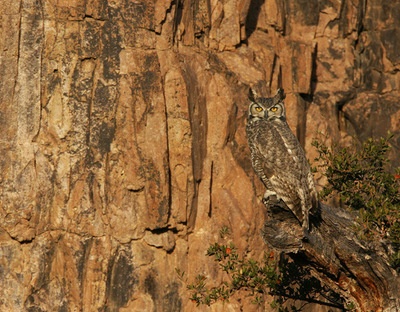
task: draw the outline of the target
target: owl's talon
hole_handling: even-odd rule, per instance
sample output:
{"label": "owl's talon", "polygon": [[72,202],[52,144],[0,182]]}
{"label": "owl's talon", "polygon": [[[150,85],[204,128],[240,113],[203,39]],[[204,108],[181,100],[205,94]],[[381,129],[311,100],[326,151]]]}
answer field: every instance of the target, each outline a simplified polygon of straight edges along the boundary
{"label": "owl's talon", "polygon": [[264,198],[262,200],[263,204],[268,206],[272,205],[272,204],[277,202],[276,196],[270,196],[272,197]]}
{"label": "owl's talon", "polygon": [[279,201],[280,199],[280,198],[275,191],[269,190],[267,189],[264,194],[263,197],[265,199],[275,200]]}
{"label": "owl's talon", "polygon": [[278,197],[275,191],[272,191],[267,189],[264,194],[263,197],[264,199],[268,199],[268,198],[273,196]]}
{"label": "owl's talon", "polygon": [[269,205],[278,203],[280,200],[279,196],[276,193],[276,192],[270,190],[266,190],[266,192],[264,194],[262,201],[264,204],[265,205]]}

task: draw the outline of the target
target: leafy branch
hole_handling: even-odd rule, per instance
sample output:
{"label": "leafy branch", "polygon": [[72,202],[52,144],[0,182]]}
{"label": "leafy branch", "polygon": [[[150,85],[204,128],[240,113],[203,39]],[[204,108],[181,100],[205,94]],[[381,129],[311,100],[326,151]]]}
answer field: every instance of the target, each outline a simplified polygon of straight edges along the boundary
{"label": "leafy branch", "polygon": [[369,139],[362,144],[354,144],[349,147],[340,147],[336,145],[330,148],[316,140],[312,143],[320,154],[315,160],[319,162],[319,169],[327,179],[328,183],[320,193],[321,200],[337,195],[348,209],[357,213],[358,226],[356,230],[360,238],[372,241],[378,237],[389,241],[394,248],[392,259],[392,264],[395,268],[400,266],[400,254],[399,250],[400,242],[400,167],[394,173],[390,172],[388,154],[390,147],[389,141],[393,136],[389,134],[386,138],[374,139]]}
{"label": "leafy branch", "polygon": [[[208,281],[205,275],[200,275],[196,276],[193,282],[187,285],[187,288],[190,292],[190,299],[198,305],[210,305],[219,300],[224,301],[228,301],[231,296],[240,291],[251,297],[254,304],[263,304],[265,295],[269,295],[275,298],[270,306],[280,311],[289,311],[286,303],[291,298],[291,311],[301,311],[302,307],[307,304],[312,303],[344,309],[344,303],[341,297],[324,286],[315,278],[311,276],[308,269],[297,265],[287,259],[281,259],[278,264],[274,259],[274,253],[264,255],[263,260],[259,262],[253,259],[239,256],[237,249],[233,243],[225,244],[215,243],[210,245],[207,250],[206,255],[213,258],[218,264],[221,270],[226,273],[225,280],[220,285],[212,287],[207,287]],[[181,280],[183,280],[183,274],[179,273]]]}

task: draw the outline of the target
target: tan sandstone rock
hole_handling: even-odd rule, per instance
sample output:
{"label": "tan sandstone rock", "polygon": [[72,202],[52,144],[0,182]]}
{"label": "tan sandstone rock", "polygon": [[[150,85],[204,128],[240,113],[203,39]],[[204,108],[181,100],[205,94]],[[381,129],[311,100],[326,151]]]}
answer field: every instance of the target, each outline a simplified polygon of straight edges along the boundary
{"label": "tan sandstone rock", "polygon": [[[265,212],[261,200],[263,187],[252,171],[244,130],[248,104],[247,96],[250,85],[272,95],[278,87],[285,87],[288,121],[312,161],[316,154],[311,145],[312,138],[322,131],[331,142],[345,141],[350,134],[360,139],[383,135],[390,129],[394,134],[392,159],[395,165],[400,165],[399,97],[400,51],[397,38],[400,33],[399,4],[392,0],[311,2],[274,0],[174,1],[27,0],[20,2],[7,0],[0,3],[0,127],[1,131],[0,230],[0,311],[199,311],[175,270],[184,271],[189,283],[198,274],[208,275],[211,285],[225,278],[205,252],[209,245],[220,239],[218,230],[227,225],[232,231],[231,239],[242,253],[260,260],[267,249],[259,235]],[[219,303],[202,311],[256,311],[250,301],[237,296],[228,303]]]}

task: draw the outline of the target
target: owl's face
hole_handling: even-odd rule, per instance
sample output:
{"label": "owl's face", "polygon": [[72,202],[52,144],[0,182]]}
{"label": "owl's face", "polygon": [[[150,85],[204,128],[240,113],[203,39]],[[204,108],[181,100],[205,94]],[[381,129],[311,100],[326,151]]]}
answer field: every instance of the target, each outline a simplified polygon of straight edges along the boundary
{"label": "owl's face", "polygon": [[270,121],[277,119],[284,120],[286,119],[285,113],[285,109],[283,100],[284,98],[283,91],[278,90],[277,94],[272,98],[259,98],[254,92],[250,98],[251,102],[249,108],[249,120],[256,121],[254,120],[266,119]]}

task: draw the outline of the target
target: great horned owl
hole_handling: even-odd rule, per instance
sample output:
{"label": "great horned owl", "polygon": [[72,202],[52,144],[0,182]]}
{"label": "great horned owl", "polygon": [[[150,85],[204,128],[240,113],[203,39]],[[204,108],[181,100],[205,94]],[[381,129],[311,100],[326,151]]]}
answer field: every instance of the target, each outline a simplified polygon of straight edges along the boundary
{"label": "great horned owl", "polygon": [[309,211],[317,208],[318,204],[317,195],[311,171],[303,149],[295,136],[291,131],[286,121],[284,101],[285,96],[282,89],[278,89],[276,95],[271,98],[265,98],[259,97],[252,89],[249,96],[250,102],[246,131],[248,142],[251,152],[251,159],[253,168],[266,187],[266,191],[263,199],[268,200],[271,196],[275,196],[286,204],[300,222],[305,230],[309,230]]}

